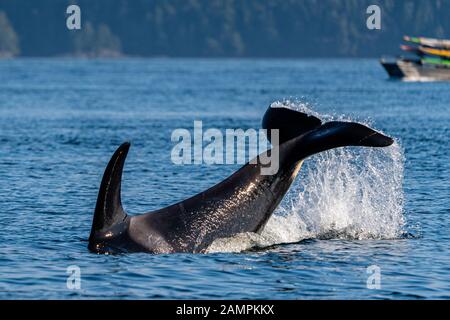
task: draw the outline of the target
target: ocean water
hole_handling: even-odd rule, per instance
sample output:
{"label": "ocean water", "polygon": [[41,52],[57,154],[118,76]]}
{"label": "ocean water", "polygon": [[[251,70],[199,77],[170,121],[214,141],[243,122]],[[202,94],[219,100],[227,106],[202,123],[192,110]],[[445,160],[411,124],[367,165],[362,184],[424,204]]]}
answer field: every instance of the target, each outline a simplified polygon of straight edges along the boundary
{"label": "ocean water", "polygon": [[[390,81],[376,60],[228,60],[158,59],[80,60],[64,59],[0,60],[0,299],[154,299],[187,299],[206,298],[229,299],[450,299],[450,83],[425,83]],[[150,211],[189,197],[219,182],[236,170],[240,165],[176,165],[171,162],[171,132],[177,128],[193,129],[193,120],[202,120],[204,128],[259,128],[262,115],[271,103],[281,103],[290,108],[308,110],[325,119],[344,119],[363,122],[395,138],[396,144],[384,149],[343,148],[323,153],[306,160],[298,178],[261,235],[245,234],[215,241],[206,254],[151,255],[147,254],[97,255],[86,250],[98,188],[105,167],[116,147],[125,140],[133,143],[125,166],[122,195],[124,206],[131,215]],[[81,273],[80,289],[67,287],[68,266],[77,266]]]}

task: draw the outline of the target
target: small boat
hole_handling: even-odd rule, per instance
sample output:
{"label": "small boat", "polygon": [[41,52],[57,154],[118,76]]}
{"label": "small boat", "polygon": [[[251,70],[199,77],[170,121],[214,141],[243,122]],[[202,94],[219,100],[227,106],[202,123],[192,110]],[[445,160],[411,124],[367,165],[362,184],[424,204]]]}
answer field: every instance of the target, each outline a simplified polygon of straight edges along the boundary
{"label": "small boat", "polygon": [[414,46],[408,45],[401,45],[401,49],[413,56],[411,57],[381,58],[380,62],[391,78],[412,81],[450,81],[450,40],[446,40],[417,37],[411,37],[405,36],[404,40],[414,44]]}
{"label": "small boat", "polygon": [[450,81],[450,61],[447,60],[443,62],[438,59],[429,59],[416,60],[401,58],[391,61],[385,59],[381,59],[381,63],[391,78],[413,81]]}

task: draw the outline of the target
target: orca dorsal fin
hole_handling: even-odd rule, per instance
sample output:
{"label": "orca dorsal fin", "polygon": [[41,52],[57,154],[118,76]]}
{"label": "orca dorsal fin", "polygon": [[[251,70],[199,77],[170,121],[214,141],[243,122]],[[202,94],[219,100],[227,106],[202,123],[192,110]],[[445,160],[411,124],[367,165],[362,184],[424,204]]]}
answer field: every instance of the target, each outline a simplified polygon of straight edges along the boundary
{"label": "orca dorsal fin", "polygon": [[94,237],[96,232],[103,231],[124,220],[126,216],[121,203],[121,186],[122,174],[125,161],[130,146],[130,142],[125,142],[115,151],[105,170],[102,180],[97,200],[93,221],[91,232],[91,238]]}
{"label": "orca dorsal fin", "polygon": [[274,107],[270,106],[263,117],[262,124],[262,128],[268,130],[267,135],[270,142],[271,140],[271,134],[270,130],[275,129],[279,129],[279,143],[281,144],[317,128],[321,126],[322,121],[316,117],[302,112],[282,107]]}

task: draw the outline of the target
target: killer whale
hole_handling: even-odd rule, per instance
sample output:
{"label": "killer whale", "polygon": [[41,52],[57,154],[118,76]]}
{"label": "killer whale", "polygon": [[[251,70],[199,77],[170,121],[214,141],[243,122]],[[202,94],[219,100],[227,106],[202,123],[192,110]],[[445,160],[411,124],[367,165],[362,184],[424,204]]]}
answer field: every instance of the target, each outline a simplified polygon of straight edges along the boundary
{"label": "killer whale", "polygon": [[269,107],[262,120],[262,128],[267,129],[279,129],[279,169],[274,175],[261,175],[261,161],[251,161],[220,183],[190,198],[161,209],[143,214],[131,216],[126,213],[121,203],[121,183],[123,167],[131,144],[126,141],[116,150],[106,168],[102,179],[95,209],[88,247],[91,252],[100,253],[144,252],[153,253],[203,253],[215,239],[228,237],[245,232],[260,232],[288,190],[295,178],[304,159],[312,155],[329,149],[347,146],[384,147],[393,144],[393,139],[359,123],[335,121],[324,123],[317,117],[286,108]]}

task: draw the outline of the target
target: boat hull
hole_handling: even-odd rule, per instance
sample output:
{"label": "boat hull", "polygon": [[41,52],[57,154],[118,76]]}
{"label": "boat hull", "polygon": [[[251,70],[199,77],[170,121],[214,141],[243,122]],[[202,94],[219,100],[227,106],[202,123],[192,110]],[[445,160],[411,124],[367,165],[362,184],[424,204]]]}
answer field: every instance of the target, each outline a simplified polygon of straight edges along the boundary
{"label": "boat hull", "polygon": [[396,61],[394,62],[388,62],[383,60],[380,62],[388,74],[391,78],[403,78],[405,75],[399,67]]}
{"label": "boat hull", "polygon": [[412,61],[408,61],[398,60],[394,62],[388,62],[382,60],[381,63],[391,78],[400,79],[408,81],[450,81],[450,67],[439,66],[428,64],[421,64]]}

